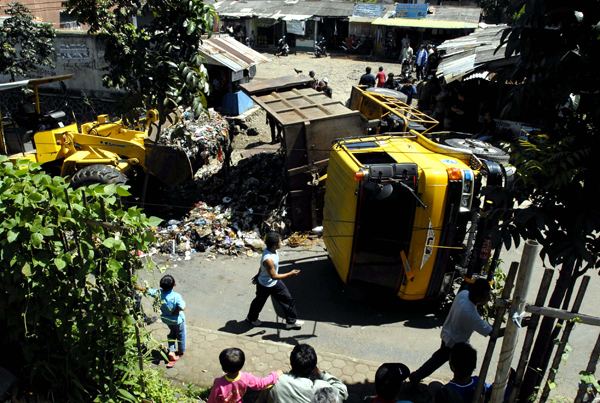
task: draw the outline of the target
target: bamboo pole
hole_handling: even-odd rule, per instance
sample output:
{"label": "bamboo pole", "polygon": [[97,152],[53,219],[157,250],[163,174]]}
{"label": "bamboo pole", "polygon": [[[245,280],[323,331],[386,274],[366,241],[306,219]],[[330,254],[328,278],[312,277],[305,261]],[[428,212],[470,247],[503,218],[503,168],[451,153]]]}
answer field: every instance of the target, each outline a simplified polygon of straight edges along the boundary
{"label": "bamboo pole", "polygon": [[[500,329],[502,325],[502,320],[504,316],[506,308],[501,306],[498,310],[494,319],[494,323],[488,344],[481,367],[479,375],[479,379],[473,396],[473,403],[477,403],[482,395],[489,367],[493,354]],[[518,262],[512,262],[509,269],[501,297],[507,299],[510,297],[514,283],[515,277],[519,266]]]}
{"label": "bamboo pole", "polygon": [[[534,337],[541,317],[537,315],[532,315],[531,321],[528,327],[524,341],[523,347],[509,399],[507,403],[515,403],[519,389],[522,383],[526,368],[529,361],[529,357],[533,344]],[[548,294],[550,285],[555,272],[554,268],[546,268],[544,274],[535,303],[539,306],[544,304]]]}
{"label": "bamboo pole", "polygon": [[[545,403],[550,393],[550,383],[554,382],[564,351],[575,323],[574,321],[569,321],[565,326],[561,340],[554,357],[551,368],[548,375],[548,379],[545,385],[540,399],[540,403]],[[586,275],[583,278],[571,311],[573,313],[577,313],[580,308],[586,291],[590,280],[590,277]]]}
{"label": "bamboo pole", "polygon": [[[525,311],[536,315],[547,316],[558,319],[567,320],[575,320],[581,323],[596,326],[600,326],[600,317],[593,316],[579,313],[573,313],[563,310],[555,308],[543,307],[527,304],[525,304]],[[510,304],[510,302],[502,299],[497,299],[495,303],[496,306],[506,306]]]}
{"label": "bamboo pole", "polygon": [[513,313],[522,314],[526,299],[535,261],[538,254],[539,244],[534,241],[528,240],[525,244],[515,285],[515,289],[513,297],[513,304],[509,312],[509,318],[507,324],[494,384],[492,390],[491,403],[500,403],[504,400],[504,396],[510,370],[512,360],[518,339],[518,333],[519,327],[511,317]]}
{"label": "bamboo pole", "polygon": [[[590,356],[586,372],[590,374],[595,374],[597,364],[599,359],[600,353],[600,335],[597,340],[594,348]],[[582,381],[579,386],[578,392],[576,397],[573,403],[582,403],[583,399],[588,387],[589,386]]]}

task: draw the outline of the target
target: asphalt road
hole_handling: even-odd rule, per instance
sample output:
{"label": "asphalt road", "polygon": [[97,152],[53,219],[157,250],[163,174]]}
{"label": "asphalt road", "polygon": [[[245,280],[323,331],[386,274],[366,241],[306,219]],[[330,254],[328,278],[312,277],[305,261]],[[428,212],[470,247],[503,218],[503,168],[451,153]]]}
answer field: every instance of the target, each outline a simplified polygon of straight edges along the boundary
{"label": "asphalt road", "polygon": [[[351,357],[382,362],[401,361],[414,371],[440,346],[439,334],[445,318],[436,306],[422,302],[403,302],[392,295],[348,288],[341,282],[321,243],[317,242],[311,249],[284,247],[281,251],[280,271],[301,270],[300,275],[284,280],[296,302],[300,318],[307,322],[301,331],[284,331],[281,320],[277,323],[276,314],[269,300],[260,317],[264,323],[264,327],[254,328],[244,321],[255,292],[250,280],[257,270],[259,262],[258,256],[233,259],[222,255],[212,261],[206,260],[207,254],[193,254],[193,260],[167,261],[168,268],[166,272],[174,276],[177,283],[176,291],[182,294],[187,303],[186,317],[189,324],[203,328],[245,335],[251,338],[290,343],[310,343],[317,350],[340,354]],[[556,381],[559,386],[552,391],[554,397],[563,396],[573,399],[577,391],[578,372],[585,368],[598,334],[598,328],[579,324],[573,332],[569,344],[573,349],[565,365],[561,365]],[[596,292],[599,282],[598,276],[592,272],[592,279],[581,312],[594,315],[600,300]],[[535,299],[543,271],[542,261],[538,258],[529,293],[529,302]],[[520,261],[520,249],[502,253],[503,267],[506,271],[511,261]],[[479,353],[479,364],[487,345],[487,339],[475,334],[471,341]],[[445,382],[452,375],[446,364],[432,376]],[[488,381],[492,383],[500,348],[498,344]],[[164,262],[165,257],[155,257],[156,262]],[[161,275],[156,271],[153,275],[157,282]],[[520,334],[520,342],[525,337],[525,329]],[[517,365],[518,357],[514,357],[513,368]]]}

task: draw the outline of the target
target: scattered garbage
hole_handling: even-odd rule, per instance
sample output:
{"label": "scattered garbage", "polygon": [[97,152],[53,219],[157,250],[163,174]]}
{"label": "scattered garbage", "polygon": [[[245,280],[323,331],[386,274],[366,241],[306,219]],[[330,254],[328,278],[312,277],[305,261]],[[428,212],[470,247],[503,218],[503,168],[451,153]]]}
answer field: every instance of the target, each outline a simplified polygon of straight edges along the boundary
{"label": "scattered garbage", "polygon": [[209,157],[217,157],[222,160],[223,150],[228,144],[229,138],[229,125],[226,119],[212,109],[208,110],[207,114],[202,115],[197,119],[195,119],[190,107],[186,109],[179,108],[178,113],[180,119],[172,125],[162,129],[159,145],[167,145],[183,149],[191,159],[200,156],[207,162]]}
{"label": "scattered garbage", "polygon": [[210,252],[205,256],[205,260],[215,260],[215,254],[238,256],[254,256],[265,248],[263,237],[269,230],[285,234],[289,231],[290,222],[286,215],[285,205],[287,187],[282,156],[276,154],[260,153],[239,161],[237,165],[230,167],[228,176],[223,173],[224,168],[222,163],[218,169],[210,168],[201,171],[192,182],[176,187],[170,192],[173,198],[194,197],[197,201],[183,218],[169,220],[154,231],[158,241],[156,246],[162,253],[182,255],[187,261],[193,250],[197,252]]}
{"label": "scattered garbage", "polygon": [[307,246],[311,246],[313,242],[309,239],[310,233],[308,232],[294,232],[286,241],[287,245],[292,247]]}

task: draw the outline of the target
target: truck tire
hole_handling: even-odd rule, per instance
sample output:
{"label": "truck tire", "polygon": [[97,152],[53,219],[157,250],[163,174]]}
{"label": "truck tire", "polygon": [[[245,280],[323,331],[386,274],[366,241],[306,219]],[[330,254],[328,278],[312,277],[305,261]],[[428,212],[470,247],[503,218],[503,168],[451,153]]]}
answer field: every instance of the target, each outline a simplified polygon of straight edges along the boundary
{"label": "truck tire", "polygon": [[458,150],[466,150],[472,152],[477,158],[499,163],[509,163],[510,155],[504,151],[486,142],[474,139],[451,138],[444,141],[445,144]]}
{"label": "truck tire", "polygon": [[94,165],[88,166],[77,171],[71,179],[70,184],[72,187],[76,189],[83,186],[87,186],[98,183],[99,184],[110,184],[125,185],[129,178],[123,173],[114,167],[106,165],[99,165]]}

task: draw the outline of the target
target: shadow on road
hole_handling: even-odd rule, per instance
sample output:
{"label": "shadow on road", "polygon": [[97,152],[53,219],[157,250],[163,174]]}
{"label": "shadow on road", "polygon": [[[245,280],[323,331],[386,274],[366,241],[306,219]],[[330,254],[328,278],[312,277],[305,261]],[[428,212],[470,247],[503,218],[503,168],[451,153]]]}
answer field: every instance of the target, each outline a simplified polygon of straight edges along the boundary
{"label": "shadow on road", "polygon": [[[363,327],[390,324],[400,324],[401,326],[424,329],[430,329],[443,326],[446,314],[440,310],[439,301],[402,301],[389,289],[365,286],[360,288],[346,285],[340,279],[331,262],[323,252],[317,253],[309,257],[294,259],[295,250],[287,250],[281,258],[280,274],[294,270],[300,270],[300,275],[283,280],[294,298],[300,319],[308,321],[302,331],[312,333],[309,337],[302,335],[287,336],[285,332],[281,335],[280,331],[285,329],[283,309],[273,301],[267,301],[263,312],[273,309],[280,323],[262,321],[265,329],[277,329],[277,334],[270,334],[262,338],[274,341],[289,342],[296,345],[299,340],[317,337],[319,324],[326,323],[330,325],[348,328],[355,326]],[[231,320],[218,330],[230,333],[250,335],[252,327],[248,322]],[[314,322],[314,328],[308,329],[313,326],[310,322]]]}

